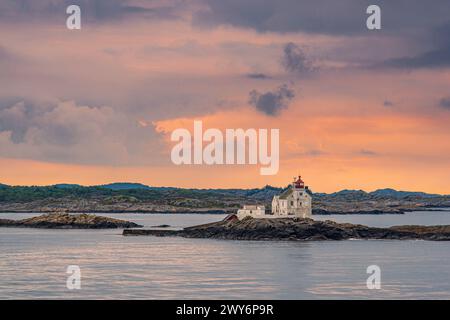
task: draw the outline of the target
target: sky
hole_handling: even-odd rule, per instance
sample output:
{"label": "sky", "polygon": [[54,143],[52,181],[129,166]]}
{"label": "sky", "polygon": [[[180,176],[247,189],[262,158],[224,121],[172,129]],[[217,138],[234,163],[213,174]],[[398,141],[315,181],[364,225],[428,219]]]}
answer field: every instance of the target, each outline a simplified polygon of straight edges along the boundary
{"label": "sky", "polygon": [[[252,188],[266,185],[285,186],[299,173],[315,192],[331,192],[343,189],[361,189],[369,191],[385,187],[450,194],[450,2],[415,0],[404,1],[326,0],[308,1],[294,0],[159,0],[155,1],[109,0],[40,0],[0,0],[0,183],[15,185],[48,185],[57,183],[100,184],[120,181],[139,182],[154,186],[168,186],[202,188]],[[194,120],[202,120],[204,128],[275,128],[280,130],[280,169],[276,175],[261,176],[258,165],[174,165],[169,158],[174,144],[170,139],[171,132],[178,128],[192,129]],[[82,30],[68,30],[66,9],[72,3],[81,7]],[[381,7],[381,30],[368,30],[366,9],[372,3]]]}

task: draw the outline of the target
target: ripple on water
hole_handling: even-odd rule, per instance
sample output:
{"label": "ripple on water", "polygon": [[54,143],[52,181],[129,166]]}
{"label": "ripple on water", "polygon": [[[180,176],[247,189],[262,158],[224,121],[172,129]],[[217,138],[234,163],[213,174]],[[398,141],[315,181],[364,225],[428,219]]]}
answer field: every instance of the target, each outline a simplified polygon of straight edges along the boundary
{"label": "ripple on water", "polygon": [[[51,299],[260,299],[371,298],[375,299],[386,298],[429,298],[450,299],[450,243],[422,241],[356,241],[286,242],[230,241],[221,240],[145,237],[123,237],[120,230],[53,230],[2,228],[0,232],[0,299],[27,299],[32,298]],[[112,216],[137,222],[149,226],[163,224],[180,227],[219,220],[222,216],[215,215],[170,215],[126,214]],[[382,290],[368,290],[366,286],[366,267],[373,264],[380,266],[382,273]],[[66,285],[66,269],[68,265],[79,265],[82,273],[82,290],[67,290]],[[382,223],[397,222],[398,217],[382,216]],[[403,225],[420,218],[410,215],[404,215]],[[450,216],[442,218],[442,213],[434,218],[445,222]],[[360,217],[346,216],[349,222]]]}

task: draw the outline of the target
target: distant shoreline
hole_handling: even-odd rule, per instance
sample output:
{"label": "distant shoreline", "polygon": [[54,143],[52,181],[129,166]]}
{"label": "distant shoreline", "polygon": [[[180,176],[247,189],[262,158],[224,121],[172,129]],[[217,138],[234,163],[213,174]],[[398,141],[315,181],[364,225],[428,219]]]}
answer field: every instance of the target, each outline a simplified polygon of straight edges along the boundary
{"label": "distant shoreline", "polygon": [[[239,189],[221,190],[209,190],[143,187],[138,189],[136,185],[120,184],[107,187],[57,186],[49,187],[12,187],[0,185],[0,212],[19,213],[49,213],[56,212],[79,213],[128,213],[161,214],[177,213],[182,214],[228,214],[235,213],[244,205],[264,205],[269,211],[274,197],[286,190],[268,186],[258,189],[243,190]],[[390,214],[403,214],[407,212],[418,210],[427,210],[439,208],[450,208],[450,195],[444,196],[415,192],[397,191],[393,189],[382,189],[369,193],[359,190],[344,190],[330,194],[312,193],[312,199],[313,215],[350,215],[369,214],[373,215]],[[133,189],[119,189],[125,187]]]}
{"label": "distant shoreline", "polygon": [[[103,210],[63,210],[59,211],[51,210],[46,211],[32,210],[8,210],[6,211],[0,211],[0,214],[11,213],[15,214],[26,213],[44,214],[62,212],[72,214],[85,214],[89,213],[94,214],[169,214],[211,214],[224,215],[234,213],[234,211],[218,210],[187,211],[169,211],[147,210],[111,210],[107,211]],[[320,214],[313,211],[313,215],[317,216],[338,215],[401,215],[412,212],[425,211],[434,212],[432,211],[441,212],[450,211],[450,207],[423,207],[423,208],[399,210],[400,211],[391,211],[373,210],[349,212],[340,212],[320,210]]]}

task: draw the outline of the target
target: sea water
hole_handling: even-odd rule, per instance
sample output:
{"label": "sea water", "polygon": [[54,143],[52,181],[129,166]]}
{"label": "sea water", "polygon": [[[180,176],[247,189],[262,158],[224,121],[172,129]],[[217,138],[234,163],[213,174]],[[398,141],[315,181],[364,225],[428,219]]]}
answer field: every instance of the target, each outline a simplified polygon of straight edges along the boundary
{"label": "sea water", "polygon": [[[176,237],[121,236],[122,230],[55,230],[12,228],[0,228],[0,299],[356,299],[450,299],[450,242],[387,240],[356,240],[303,242],[291,241],[248,241],[201,239],[188,239]],[[373,226],[387,226],[405,224],[450,224],[450,211],[428,211],[410,213],[403,215],[373,215],[315,216],[315,219],[366,224]],[[133,221],[148,227],[168,223],[173,229],[220,220],[225,215],[193,214],[102,214],[108,216]],[[81,289],[67,289],[66,282],[69,276],[66,272],[69,265],[79,266],[81,273]],[[366,283],[368,277],[367,266],[378,265],[381,271],[381,289],[368,289]],[[20,219],[37,215],[2,213],[0,218]]]}

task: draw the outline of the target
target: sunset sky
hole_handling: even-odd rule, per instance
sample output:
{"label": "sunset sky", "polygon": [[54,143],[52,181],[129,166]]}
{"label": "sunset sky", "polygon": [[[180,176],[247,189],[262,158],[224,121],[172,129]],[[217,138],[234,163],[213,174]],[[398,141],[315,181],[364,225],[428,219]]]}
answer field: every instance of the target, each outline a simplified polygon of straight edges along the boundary
{"label": "sunset sky", "polygon": [[[450,1],[396,1],[204,0],[131,1],[121,0],[65,1],[61,0],[0,0],[0,183],[15,185],[46,185],[58,183],[74,183],[90,185],[121,181],[138,182],[154,186],[210,188],[285,186],[300,172],[314,192],[331,192],[346,188],[369,190],[388,187],[405,190],[450,194]],[[192,130],[193,120],[202,120],[204,128],[280,128],[280,170],[276,176],[260,176],[259,165],[223,166],[189,165],[175,166],[170,160],[172,130],[182,127]],[[78,3],[82,12],[82,30],[66,29],[66,6]],[[378,4],[381,8],[382,30],[366,29],[366,9],[369,4]]]}

